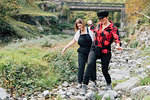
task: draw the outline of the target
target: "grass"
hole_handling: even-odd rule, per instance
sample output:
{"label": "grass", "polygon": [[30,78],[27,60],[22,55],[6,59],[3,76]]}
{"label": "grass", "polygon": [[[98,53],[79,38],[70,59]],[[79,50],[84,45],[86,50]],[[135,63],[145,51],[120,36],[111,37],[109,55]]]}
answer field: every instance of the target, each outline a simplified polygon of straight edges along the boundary
{"label": "grass", "polygon": [[144,49],[141,54],[144,56],[150,56],[150,47],[148,47]]}
{"label": "grass", "polygon": [[146,77],[140,80],[140,85],[142,86],[146,85],[150,85],[150,77],[148,77],[150,76]]}
{"label": "grass", "polygon": [[143,100],[150,100],[150,96],[145,96]]}
{"label": "grass", "polygon": [[[12,44],[0,49],[0,77],[0,81],[1,85],[0,86],[6,89],[8,93],[14,93],[11,95],[22,95],[29,96],[36,91],[42,91],[46,89],[52,89],[55,85],[59,84],[64,81],[69,81],[74,79],[77,73],[74,70],[76,69],[77,55],[75,50],[77,49],[73,48],[66,51],[65,55],[61,55],[61,51],[64,46],[62,45],[66,44],[66,41],[69,41],[71,36],[64,35],[65,38],[62,38],[64,36],[59,35],[58,36],[54,35],[55,36],[49,36],[38,39],[28,40],[21,42],[19,42]],[[47,41],[51,41],[48,43],[52,43],[54,45],[51,47],[44,47],[42,46],[43,42]],[[60,42],[61,40],[61,43],[57,43]],[[53,37],[54,39],[51,38]]]}
{"label": "grass", "polygon": [[[12,26],[16,33],[16,36],[23,37],[34,37],[39,35],[39,33],[37,27],[39,26],[30,25],[23,22],[18,21],[10,17],[6,17],[7,23],[8,21],[11,26]],[[29,31],[26,31],[28,30],[24,27],[27,27]]]}
{"label": "grass", "polygon": [[60,14],[57,12],[54,13],[53,11],[53,13],[51,12],[45,12],[39,9],[31,8],[22,8],[19,12],[18,14],[21,15],[25,15],[38,16],[55,16],[56,18],[56,15]]}
{"label": "grass", "polygon": [[112,82],[112,86],[114,87],[119,83],[121,83],[127,81],[129,79],[122,79],[124,80],[119,80]]}

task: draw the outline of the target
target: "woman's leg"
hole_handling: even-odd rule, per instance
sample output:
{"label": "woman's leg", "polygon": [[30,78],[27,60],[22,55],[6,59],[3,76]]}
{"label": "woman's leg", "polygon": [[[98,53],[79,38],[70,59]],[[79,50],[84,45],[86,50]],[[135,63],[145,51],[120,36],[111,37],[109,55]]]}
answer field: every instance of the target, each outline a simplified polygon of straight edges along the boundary
{"label": "woman's leg", "polygon": [[85,66],[86,61],[85,56],[83,53],[78,53],[78,82],[81,83],[83,82],[83,78]]}
{"label": "woman's leg", "polygon": [[96,82],[96,62],[95,65],[92,66],[94,66],[93,69],[91,76],[91,81]]}
{"label": "woman's leg", "polygon": [[101,58],[102,66],[102,72],[104,76],[107,83],[107,84],[111,84],[111,78],[108,72],[108,68],[111,57],[111,53],[107,53],[109,54],[102,54]]}
{"label": "woman's leg", "polygon": [[90,51],[88,58],[87,67],[84,75],[83,82],[84,84],[88,85],[89,81],[89,79],[90,79],[92,75],[93,69],[95,69],[96,65],[95,67],[96,63],[96,58],[97,60],[95,51]]}

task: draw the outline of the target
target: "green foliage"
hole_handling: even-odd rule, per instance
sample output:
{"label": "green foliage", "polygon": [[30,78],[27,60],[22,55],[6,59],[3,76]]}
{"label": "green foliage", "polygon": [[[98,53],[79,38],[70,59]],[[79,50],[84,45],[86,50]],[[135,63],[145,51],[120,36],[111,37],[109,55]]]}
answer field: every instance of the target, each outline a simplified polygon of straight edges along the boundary
{"label": "green foliage", "polygon": [[57,100],[63,100],[63,99],[59,93],[57,96]]}
{"label": "green foliage", "polygon": [[99,93],[96,93],[95,95],[95,99],[97,100],[101,100],[103,98],[97,94]]}
{"label": "green foliage", "polygon": [[129,38],[125,38],[125,42],[129,43],[130,41],[130,39]]}
{"label": "green foliage", "polygon": [[119,83],[121,83],[127,81],[129,79],[125,79],[123,80],[119,80],[112,82],[112,86],[114,87]]}
{"label": "green foliage", "polygon": [[74,80],[74,79],[77,74],[76,67],[76,55],[74,55],[75,51],[74,50],[68,51],[67,51],[65,55],[62,55],[61,52],[60,48],[55,51],[50,51],[46,49],[48,48],[42,48],[43,44],[47,43],[47,42],[51,44],[57,43],[57,42],[53,40],[61,41],[64,37],[66,38],[68,36],[57,35],[53,36],[49,36],[45,37],[34,40],[24,40],[23,42],[19,43],[12,44],[6,48],[2,49],[1,48],[0,59],[0,87],[2,87],[6,89],[8,93],[18,96],[20,95],[29,96],[33,93],[37,91],[42,91],[46,89],[52,89],[55,85],[59,84],[65,80],[67,81]]}
{"label": "green foliage", "polygon": [[69,9],[65,3],[62,9],[62,15],[67,17],[69,14]]}
{"label": "green foliage", "polygon": [[75,58],[73,53],[70,51],[71,52],[66,52],[65,55],[60,54],[59,52],[51,52],[47,54],[44,56],[43,57],[43,58],[45,61],[50,62],[50,66],[53,66],[53,71],[54,71],[59,74],[62,81],[64,80],[69,81],[73,81],[75,77],[75,74],[77,74],[76,71],[77,73],[77,69],[75,65],[76,65],[75,61],[74,57]]}
{"label": "green foliage", "polygon": [[1,41],[6,43],[9,42],[11,37],[15,35],[16,35],[14,28],[7,22],[1,19],[0,20],[0,27],[1,25],[0,30],[0,37]]}
{"label": "green foliage", "polygon": [[[42,9],[42,7],[43,5],[45,9],[43,10],[48,11],[49,9],[53,9],[56,8],[56,5],[53,3],[49,1],[36,1],[38,2],[34,2]],[[47,5],[49,6],[46,6]]]}
{"label": "green foliage", "polygon": [[74,24],[62,23],[61,22],[58,26],[59,31],[60,30],[67,29],[72,29],[73,31],[74,27]]}
{"label": "green foliage", "polygon": [[130,48],[136,48],[138,45],[138,41],[132,41],[130,45],[129,44]]}
{"label": "green foliage", "polygon": [[19,8],[19,7],[16,2],[16,0],[1,0],[0,3],[0,10],[1,14],[0,12],[0,18],[8,15],[16,14]]}
{"label": "green foliage", "polygon": [[43,50],[39,48],[25,48],[23,49],[13,50],[9,50],[1,51],[0,60],[0,64],[1,78],[1,86],[7,89],[7,91],[13,95],[13,94],[20,95],[24,95],[28,96],[35,92],[36,91],[42,91],[45,89],[51,89],[54,85],[58,84],[63,81],[69,81],[74,80],[75,77],[77,73],[75,65],[76,65],[75,60],[76,62],[75,58],[72,53],[74,52],[66,52],[66,54],[65,55],[59,54],[61,53],[60,50],[53,52],[46,52]]}
{"label": "green foliage", "polygon": [[47,41],[43,43],[42,47],[51,47],[53,45]]}
{"label": "green foliage", "polygon": [[149,77],[144,77],[144,78],[140,80],[140,84],[141,86],[146,85],[150,85],[150,77],[148,76]]}

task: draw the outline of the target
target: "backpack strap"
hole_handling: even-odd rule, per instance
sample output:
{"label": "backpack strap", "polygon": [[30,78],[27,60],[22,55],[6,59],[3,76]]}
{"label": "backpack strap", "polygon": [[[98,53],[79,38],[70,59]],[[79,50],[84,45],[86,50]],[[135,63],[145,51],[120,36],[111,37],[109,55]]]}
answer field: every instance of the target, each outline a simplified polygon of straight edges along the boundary
{"label": "backpack strap", "polygon": [[81,29],[79,33],[80,33],[81,36]]}
{"label": "backpack strap", "polygon": [[[89,30],[87,26],[87,32],[89,35]],[[81,31],[80,29],[80,33],[81,35]]]}
{"label": "backpack strap", "polygon": [[89,30],[87,26],[87,32],[89,35]]}

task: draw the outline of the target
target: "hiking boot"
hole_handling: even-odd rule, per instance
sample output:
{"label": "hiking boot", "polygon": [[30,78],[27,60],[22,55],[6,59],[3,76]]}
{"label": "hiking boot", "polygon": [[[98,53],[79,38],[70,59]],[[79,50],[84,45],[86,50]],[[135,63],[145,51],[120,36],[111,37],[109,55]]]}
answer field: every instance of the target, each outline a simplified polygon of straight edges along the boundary
{"label": "hiking boot", "polygon": [[92,85],[91,89],[95,91],[97,91],[98,90],[97,85],[97,83],[96,82],[92,82],[92,83],[91,87]]}
{"label": "hiking boot", "polygon": [[112,90],[112,85],[111,84],[107,84],[106,89],[107,90]]}
{"label": "hiking boot", "polygon": [[81,89],[80,94],[81,96],[85,96],[87,89],[87,85],[85,84],[83,84]]}
{"label": "hiking boot", "polygon": [[77,89],[82,88],[82,83],[78,83],[76,87]]}

